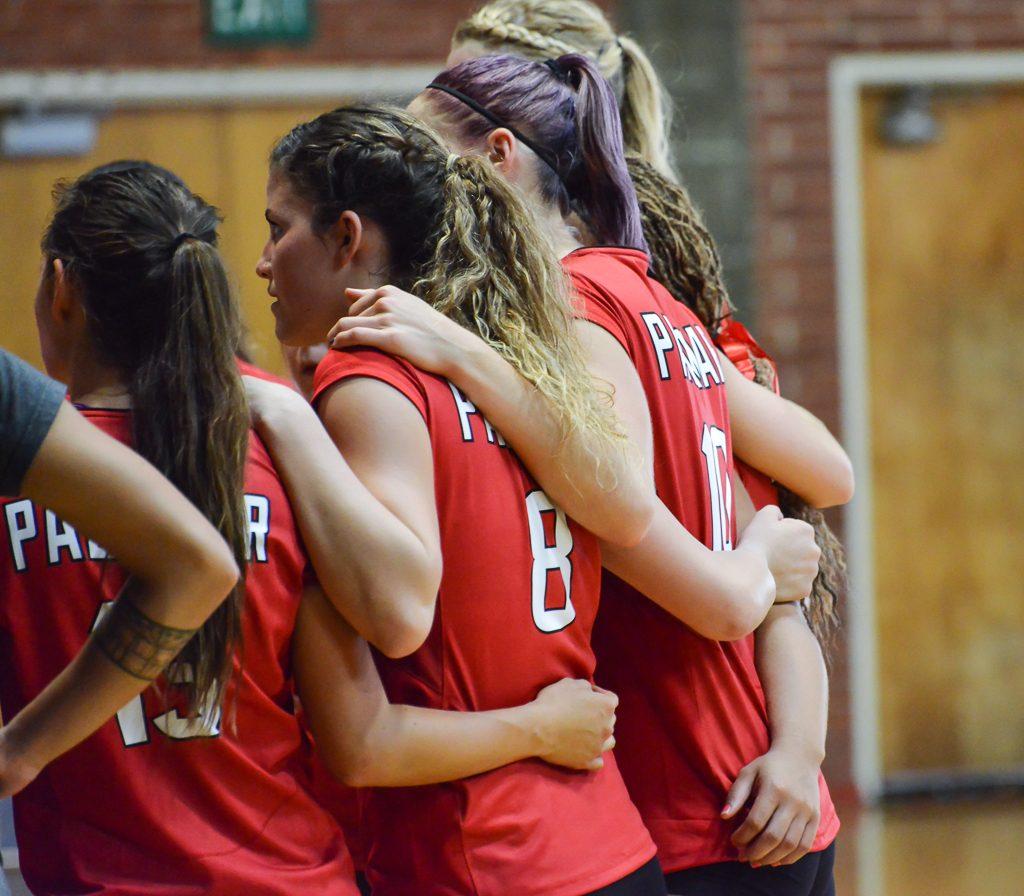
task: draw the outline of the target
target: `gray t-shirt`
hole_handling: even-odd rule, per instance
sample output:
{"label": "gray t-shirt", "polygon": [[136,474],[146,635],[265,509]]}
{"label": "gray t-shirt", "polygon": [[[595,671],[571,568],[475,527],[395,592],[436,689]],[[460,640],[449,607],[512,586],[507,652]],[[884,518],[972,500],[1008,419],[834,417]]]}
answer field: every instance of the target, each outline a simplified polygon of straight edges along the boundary
{"label": "gray t-shirt", "polygon": [[0,348],[0,495],[19,495],[23,478],[33,461],[55,418],[65,395],[65,388],[44,376],[22,360]]}

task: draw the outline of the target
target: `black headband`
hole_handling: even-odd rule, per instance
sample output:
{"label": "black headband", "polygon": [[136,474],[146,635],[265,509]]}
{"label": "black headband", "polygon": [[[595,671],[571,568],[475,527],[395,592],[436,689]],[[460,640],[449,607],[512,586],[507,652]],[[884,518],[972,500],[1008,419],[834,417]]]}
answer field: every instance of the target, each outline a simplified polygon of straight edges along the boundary
{"label": "black headband", "polygon": [[438,83],[434,82],[427,85],[427,89],[434,89],[445,93],[455,98],[485,118],[497,127],[507,129],[519,140],[532,150],[558,177],[564,184],[563,176],[558,167],[557,156],[550,149],[543,147],[506,122],[502,121],[499,117],[472,98],[458,90]]}

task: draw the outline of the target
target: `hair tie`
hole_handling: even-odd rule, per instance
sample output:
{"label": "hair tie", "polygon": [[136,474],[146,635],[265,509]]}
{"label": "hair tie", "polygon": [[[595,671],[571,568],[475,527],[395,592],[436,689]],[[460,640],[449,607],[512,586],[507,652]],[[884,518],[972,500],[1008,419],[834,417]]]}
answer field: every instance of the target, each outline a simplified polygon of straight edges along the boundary
{"label": "hair tie", "polygon": [[570,74],[559,64],[559,60],[551,58],[543,61],[543,63],[554,75],[558,80],[567,85],[570,85]]}
{"label": "hair tie", "polygon": [[187,240],[191,239],[196,240],[201,240],[198,236],[188,231],[182,231],[172,240],[171,249],[172,253],[175,253],[180,246]]}

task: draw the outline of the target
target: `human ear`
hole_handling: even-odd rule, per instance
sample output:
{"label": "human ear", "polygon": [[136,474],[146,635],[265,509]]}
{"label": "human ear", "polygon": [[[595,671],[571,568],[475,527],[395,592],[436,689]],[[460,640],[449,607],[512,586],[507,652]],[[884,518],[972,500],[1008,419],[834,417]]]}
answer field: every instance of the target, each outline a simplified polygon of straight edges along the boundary
{"label": "human ear", "polygon": [[335,243],[335,264],[340,268],[349,265],[363,242],[363,226],[359,214],[350,210],[346,210],[341,214],[332,231],[332,236]]}
{"label": "human ear", "polygon": [[487,150],[488,158],[505,177],[513,180],[518,168],[519,158],[518,143],[513,134],[507,128],[497,128],[487,136]]}
{"label": "human ear", "polygon": [[50,273],[50,316],[57,325],[66,325],[80,308],[80,301],[62,260],[56,257],[52,262],[52,269]]}

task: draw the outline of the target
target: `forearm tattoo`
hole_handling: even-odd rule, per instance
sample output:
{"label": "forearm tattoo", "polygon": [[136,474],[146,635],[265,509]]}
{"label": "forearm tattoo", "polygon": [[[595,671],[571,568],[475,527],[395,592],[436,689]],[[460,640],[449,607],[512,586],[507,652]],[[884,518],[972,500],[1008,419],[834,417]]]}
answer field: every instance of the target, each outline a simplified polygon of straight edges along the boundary
{"label": "forearm tattoo", "polygon": [[126,593],[122,593],[94,630],[93,637],[97,645],[111,661],[128,674],[143,680],[151,681],[157,678],[188,642],[195,633],[196,629],[179,629],[166,626],[149,618],[135,606]]}

